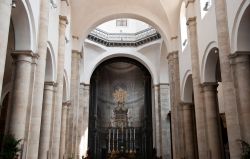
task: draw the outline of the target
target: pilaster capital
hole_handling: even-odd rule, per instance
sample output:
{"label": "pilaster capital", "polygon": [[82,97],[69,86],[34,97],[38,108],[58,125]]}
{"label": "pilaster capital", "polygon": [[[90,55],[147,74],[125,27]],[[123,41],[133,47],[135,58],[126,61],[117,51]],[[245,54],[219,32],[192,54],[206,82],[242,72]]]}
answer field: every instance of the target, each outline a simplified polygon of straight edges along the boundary
{"label": "pilaster capital", "polygon": [[69,23],[68,20],[67,16],[59,15],[59,21],[60,25],[62,25],[66,27],[67,24]]}
{"label": "pilaster capital", "polygon": [[76,50],[72,50],[72,54],[74,54],[79,55],[82,59],[83,57],[83,53],[80,51]]}
{"label": "pilaster capital", "polygon": [[229,55],[230,63],[230,64],[234,65],[238,63],[243,63],[248,62],[250,61],[249,56],[250,58],[250,52],[248,51],[238,51],[233,54]]}
{"label": "pilaster capital", "polygon": [[217,88],[218,86],[217,82],[205,82],[201,84],[201,86],[203,90],[203,92],[209,91],[213,91],[217,92]]}
{"label": "pilaster capital", "polygon": [[186,25],[189,26],[195,24],[196,24],[196,16],[192,17],[189,17],[187,20]]}
{"label": "pilaster capital", "polygon": [[69,5],[69,0],[61,0],[62,2],[65,1],[68,7]]}
{"label": "pilaster capital", "polygon": [[46,86],[52,86],[54,87],[58,84],[56,82],[52,81],[45,81],[44,84]]}
{"label": "pilaster capital", "polygon": [[177,59],[178,57],[178,51],[177,50],[175,51],[169,52],[167,56],[167,59],[170,60]]}
{"label": "pilaster capital", "polygon": [[62,104],[63,107],[67,107],[71,106],[71,101],[69,99],[68,101],[64,101]]}
{"label": "pilaster capital", "polygon": [[194,3],[196,1],[194,0],[186,0],[186,6],[184,7],[188,8],[189,4]]}
{"label": "pilaster capital", "polygon": [[182,105],[183,110],[190,110],[194,109],[193,103],[185,102],[180,102],[181,107]]}

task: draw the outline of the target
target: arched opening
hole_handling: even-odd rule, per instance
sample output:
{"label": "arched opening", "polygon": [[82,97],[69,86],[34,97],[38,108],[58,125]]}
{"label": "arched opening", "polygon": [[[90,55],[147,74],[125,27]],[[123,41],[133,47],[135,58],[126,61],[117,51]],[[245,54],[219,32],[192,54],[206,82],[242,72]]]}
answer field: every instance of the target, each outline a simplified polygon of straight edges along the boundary
{"label": "arched opening", "polygon": [[[7,48],[6,59],[4,71],[3,86],[3,88],[1,96],[1,102],[0,113],[1,111],[0,118],[0,134],[2,138],[4,136],[7,131],[8,127],[7,123],[9,116],[9,104],[11,100],[10,99],[10,92],[12,77],[13,68],[12,66],[13,60],[11,56],[11,54],[15,47],[15,36],[14,27],[12,21],[12,19],[10,25],[9,30],[8,43]],[[1,150],[2,146],[2,140],[0,140],[1,147],[0,148]]]}
{"label": "arched opening", "polygon": [[250,26],[250,5],[248,5],[248,6],[245,10],[240,20],[239,25],[237,32],[238,32],[237,39],[237,45],[238,51],[250,51],[250,44],[249,46],[250,40],[250,28],[249,30]]}
{"label": "arched opening", "polygon": [[[221,79],[220,62],[219,55],[219,51],[217,47],[212,47],[207,54],[205,61],[204,74],[204,86],[205,101],[205,106],[206,112],[211,112],[215,113],[211,115],[211,114],[207,113],[207,125],[211,125],[207,127],[208,131],[208,133],[210,132],[212,128],[215,129],[215,125],[213,128],[210,120],[214,120],[214,124],[217,125],[216,129],[218,136],[218,140],[221,140],[217,143],[221,145],[221,157],[226,158],[226,159],[230,158],[229,151],[228,139],[227,130],[226,117],[225,112],[223,95]],[[211,98],[207,98],[206,94],[205,94],[208,87],[213,88],[211,89],[215,91],[208,90],[212,92],[213,96],[212,94]],[[214,106],[211,110],[211,105],[206,105],[208,103],[213,103]],[[209,137],[207,139],[211,140]]]}
{"label": "arched opening", "polygon": [[184,140],[185,144],[184,149],[185,149],[184,154],[185,152],[185,157],[197,159],[198,157],[198,148],[197,139],[196,124],[195,109],[194,96],[193,89],[193,85],[192,74],[190,74],[189,72],[186,74],[183,92],[183,118]]}
{"label": "arched opening", "polygon": [[91,77],[90,88],[89,124],[88,146],[89,146],[91,155],[95,158],[100,159],[106,158],[112,154],[118,158],[123,157],[127,158],[133,156],[139,158],[152,158],[153,141],[152,132],[152,94],[151,89],[152,81],[150,73],[142,64],[135,60],[124,57],[115,57],[117,58],[112,58],[101,63],[96,69]]}

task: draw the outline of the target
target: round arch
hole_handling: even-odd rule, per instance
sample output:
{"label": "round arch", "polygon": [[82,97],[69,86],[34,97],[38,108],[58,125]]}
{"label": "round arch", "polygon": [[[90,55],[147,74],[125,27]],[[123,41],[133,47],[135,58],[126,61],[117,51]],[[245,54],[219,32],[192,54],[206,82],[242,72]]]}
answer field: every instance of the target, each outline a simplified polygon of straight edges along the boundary
{"label": "round arch", "polygon": [[4,99],[8,93],[10,93],[12,86],[11,87],[11,82],[10,82],[4,86],[2,90],[2,93],[0,99],[0,107],[2,104]]}
{"label": "round arch", "polygon": [[70,85],[68,75],[66,70],[64,68],[63,81],[63,99],[64,101],[68,101],[70,98],[69,83]]}
{"label": "round arch", "polygon": [[[236,14],[233,25],[231,42],[232,52],[233,53],[235,53],[237,51],[249,51],[250,49],[250,47],[248,43],[250,42],[250,35],[245,33],[245,32],[247,28],[249,32],[250,22],[249,18],[250,14],[250,1],[242,1],[242,3],[239,8]],[[246,41],[246,43],[240,43],[244,41]]]}
{"label": "round arch", "polygon": [[48,41],[47,46],[47,53],[46,62],[45,81],[56,81],[56,69],[55,54],[54,50],[50,41],[49,43]]}
{"label": "round arch", "polygon": [[216,69],[219,57],[218,46],[216,42],[215,41],[211,41],[213,42],[210,42],[205,50],[205,52],[203,56],[201,70],[201,76],[202,74],[201,81],[204,82],[216,82]]}
{"label": "round arch", "polygon": [[192,75],[191,70],[187,70],[184,76],[182,85],[182,89],[181,98],[182,102],[188,103],[192,103],[193,101],[192,97],[193,93],[193,86]]}
{"label": "round arch", "polygon": [[16,8],[12,9],[12,11],[11,16],[15,32],[15,49],[18,50],[32,50],[34,51],[36,47],[36,38],[34,20],[32,15],[33,15],[29,5],[31,5],[25,1],[16,1]]}
{"label": "round arch", "polygon": [[83,83],[89,84],[90,82],[91,77],[94,71],[97,67],[98,65],[107,60],[116,57],[127,57],[135,60],[139,62],[147,68],[151,75],[153,82],[153,84],[158,84],[159,82],[159,80],[156,68],[154,66],[145,56],[137,52],[130,52],[132,53],[126,52],[128,53],[122,52],[105,52],[97,57],[93,62],[92,61],[89,67],[88,65],[88,69],[85,69],[84,72],[85,72],[83,76],[84,76],[84,79],[80,78],[83,80]]}
{"label": "round arch", "polygon": [[[83,27],[86,29],[80,28],[75,30],[75,32],[79,31],[77,32],[79,33],[73,33],[84,39],[86,38],[89,33],[99,25],[103,23],[114,19],[121,18],[127,18],[136,19],[144,22],[150,25],[156,29],[158,30],[164,40],[165,43],[168,49],[172,46],[168,45],[171,37],[176,35],[171,35],[171,28],[167,18],[166,21],[163,21],[158,17],[144,8],[136,7],[133,8],[131,7],[126,8],[124,12],[124,6],[119,6],[121,7],[110,8],[108,7],[100,8],[100,12],[99,10],[97,14],[96,12],[96,17],[91,19],[88,19],[88,23]],[[108,10],[109,12],[106,11]]]}

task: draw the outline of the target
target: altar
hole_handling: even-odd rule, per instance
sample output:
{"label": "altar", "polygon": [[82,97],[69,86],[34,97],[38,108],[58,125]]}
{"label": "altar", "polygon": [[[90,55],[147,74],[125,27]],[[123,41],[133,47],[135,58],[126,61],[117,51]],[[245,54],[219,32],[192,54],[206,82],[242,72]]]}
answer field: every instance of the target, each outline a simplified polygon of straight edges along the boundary
{"label": "altar", "polygon": [[107,158],[110,159],[131,159],[135,158],[137,153],[136,150],[136,136],[139,129],[135,127],[133,127],[132,123],[129,123],[128,118],[128,108],[125,107],[125,100],[127,96],[127,92],[121,89],[117,89],[113,94],[115,100],[117,104],[113,110],[114,115],[110,120],[110,126],[108,129],[108,153]]}

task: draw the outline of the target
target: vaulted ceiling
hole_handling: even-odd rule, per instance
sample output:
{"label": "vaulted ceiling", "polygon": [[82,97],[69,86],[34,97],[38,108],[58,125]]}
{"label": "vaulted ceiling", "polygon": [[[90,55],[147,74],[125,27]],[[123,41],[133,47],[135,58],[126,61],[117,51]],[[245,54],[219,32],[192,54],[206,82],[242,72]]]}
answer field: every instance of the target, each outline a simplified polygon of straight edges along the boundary
{"label": "vaulted ceiling", "polygon": [[132,18],[140,20],[145,22],[149,24],[158,29],[161,34],[165,39],[169,39],[174,36],[178,35],[178,27],[179,19],[180,7],[182,0],[71,0],[72,30],[72,34],[82,38],[86,38],[89,33],[97,26],[104,22],[117,18]]}

